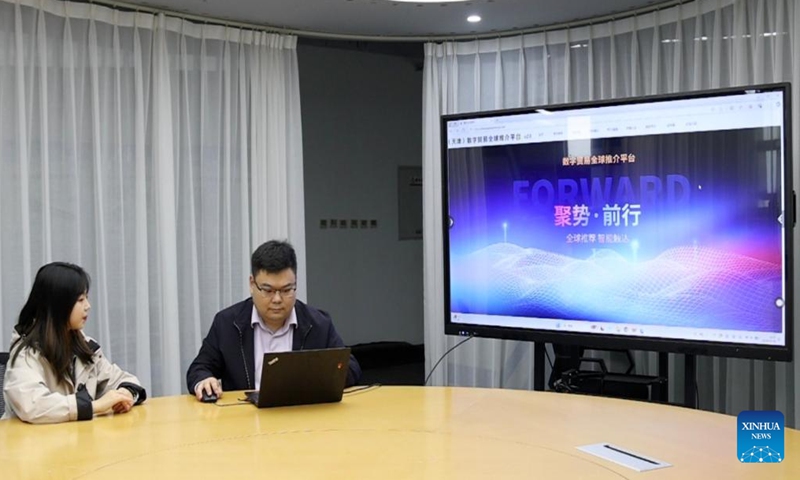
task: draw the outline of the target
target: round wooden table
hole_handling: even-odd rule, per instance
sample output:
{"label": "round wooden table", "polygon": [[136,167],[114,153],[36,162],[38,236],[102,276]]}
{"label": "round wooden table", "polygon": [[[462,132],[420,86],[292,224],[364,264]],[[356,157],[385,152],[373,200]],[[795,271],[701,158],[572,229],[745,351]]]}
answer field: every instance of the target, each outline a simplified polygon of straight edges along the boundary
{"label": "round wooden table", "polygon": [[[236,403],[242,392],[227,392],[218,404],[201,404],[191,395],[155,398],[123,415],[99,417],[91,421],[52,425],[28,425],[16,420],[0,421],[0,479],[140,479],[368,478],[439,479],[443,478],[674,479],[800,479],[800,432],[785,429],[785,462],[767,465],[740,464],[736,455],[736,417],[649,403],[545,392],[447,387],[381,387],[346,395],[341,403],[267,409]],[[641,473],[583,452],[575,447],[605,441],[669,463],[674,466]]]}

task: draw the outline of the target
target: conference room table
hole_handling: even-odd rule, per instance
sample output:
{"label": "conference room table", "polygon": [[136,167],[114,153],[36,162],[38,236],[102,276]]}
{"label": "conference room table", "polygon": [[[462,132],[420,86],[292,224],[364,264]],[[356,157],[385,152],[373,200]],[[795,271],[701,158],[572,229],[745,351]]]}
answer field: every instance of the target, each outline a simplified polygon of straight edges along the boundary
{"label": "conference room table", "polygon": [[[800,433],[793,429],[785,429],[785,461],[774,464],[740,464],[736,452],[737,417],[665,405],[591,396],[514,390],[446,387],[381,387],[347,393],[341,403],[262,409],[239,401],[243,392],[226,392],[217,404],[205,404],[188,395],[153,398],[126,414],[101,416],[90,421],[48,425],[27,425],[16,419],[0,421],[0,479],[176,479],[337,478],[400,479],[498,478],[617,479],[800,479]],[[577,447],[605,442],[673,465],[642,473],[582,451]]]}

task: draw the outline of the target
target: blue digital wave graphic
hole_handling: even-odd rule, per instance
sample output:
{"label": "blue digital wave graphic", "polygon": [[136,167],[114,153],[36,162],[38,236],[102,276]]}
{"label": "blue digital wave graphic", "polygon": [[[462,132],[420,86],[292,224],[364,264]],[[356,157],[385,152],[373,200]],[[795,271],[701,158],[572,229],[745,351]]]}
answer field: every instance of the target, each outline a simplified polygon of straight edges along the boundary
{"label": "blue digital wave graphic", "polygon": [[612,249],[598,248],[587,258],[580,259],[534,248],[525,248],[509,243],[497,243],[462,256],[451,258],[451,308],[453,312],[526,317],[574,319],[605,322],[769,332],[780,332],[782,327],[781,265],[707,247],[681,246],[668,249],[650,260],[632,262]]}

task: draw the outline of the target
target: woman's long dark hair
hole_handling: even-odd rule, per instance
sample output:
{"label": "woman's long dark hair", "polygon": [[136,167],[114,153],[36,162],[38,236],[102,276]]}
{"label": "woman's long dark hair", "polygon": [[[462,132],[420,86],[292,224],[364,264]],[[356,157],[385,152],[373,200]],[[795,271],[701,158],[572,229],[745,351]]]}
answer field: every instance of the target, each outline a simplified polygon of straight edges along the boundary
{"label": "woman's long dark hair", "polygon": [[71,330],[69,325],[71,312],[81,295],[88,294],[90,283],[90,276],[80,267],[71,263],[55,262],[43,266],[38,271],[28,299],[21,311],[15,329],[22,336],[11,345],[12,356],[10,360],[11,366],[21,350],[26,347],[38,351],[48,362],[56,377],[62,382],[70,378],[70,371],[73,354],[85,363],[91,362],[93,352],[85,340],[82,332],[78,330]]}

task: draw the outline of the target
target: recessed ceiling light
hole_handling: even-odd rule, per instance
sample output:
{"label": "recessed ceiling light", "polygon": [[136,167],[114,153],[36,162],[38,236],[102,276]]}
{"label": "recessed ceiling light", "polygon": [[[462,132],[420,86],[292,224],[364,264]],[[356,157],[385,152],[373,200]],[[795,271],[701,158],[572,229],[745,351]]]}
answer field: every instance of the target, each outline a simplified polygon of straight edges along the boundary
{"label": "recessed ceiling light", "polygon": [[471,23],[476,23],[481,21],[483,19],[478,15],[469,15],[471,16],[467,17],[467,21]]}
{"label": "recessed ceiling light", "polygon": [[471,1],[469,0],[389,0],[395,2],[415,3],[419,4],[420,3],[447,3],[462,2]]}

